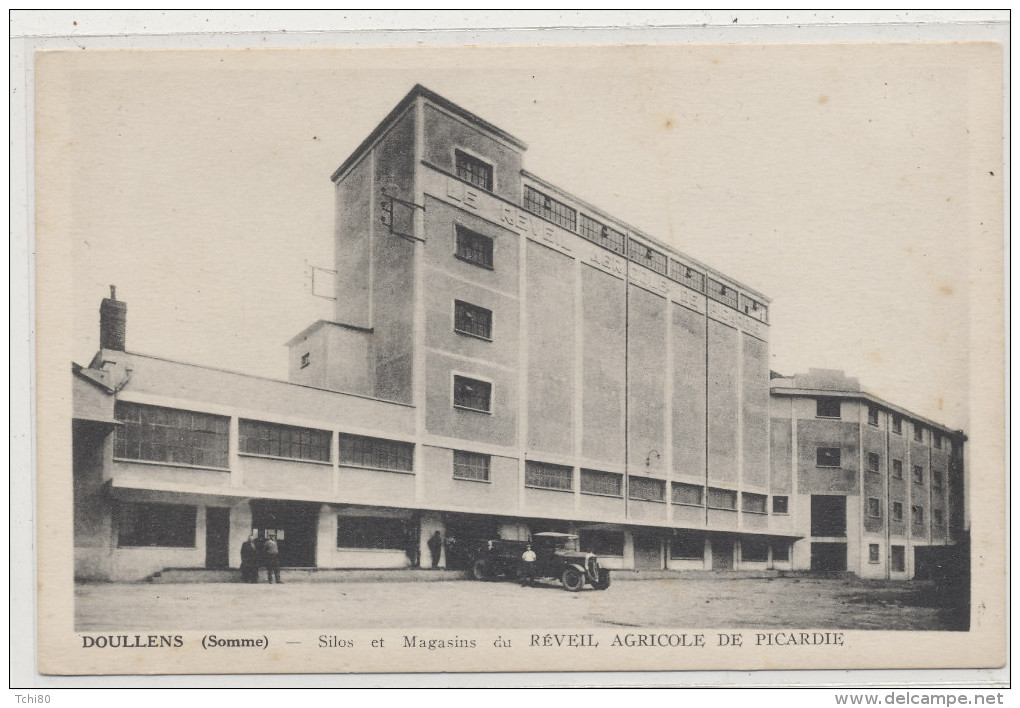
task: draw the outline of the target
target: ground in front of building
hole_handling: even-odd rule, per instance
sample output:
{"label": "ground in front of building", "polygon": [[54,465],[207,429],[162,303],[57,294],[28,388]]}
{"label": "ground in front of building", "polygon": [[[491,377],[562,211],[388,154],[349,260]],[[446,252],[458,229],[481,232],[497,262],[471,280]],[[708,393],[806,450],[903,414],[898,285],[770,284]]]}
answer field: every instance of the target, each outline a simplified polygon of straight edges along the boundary
{"label": "ground in front of building", "polygon": [[662,627],[719,628],[804,628],[858,630],[964,630],[959,614],[939,603],[931,583],[869,581],[840,578],[721,578],[717,576],[618,582],[605,591],[566,592],[558,583],[525,588],[513,583],[446,579],[438,582],[378,582],[263,584],[218,583],[162,584],[80,584],[76,586],[76,631],[139,631],[225,629],[302,630],[395,628]]}

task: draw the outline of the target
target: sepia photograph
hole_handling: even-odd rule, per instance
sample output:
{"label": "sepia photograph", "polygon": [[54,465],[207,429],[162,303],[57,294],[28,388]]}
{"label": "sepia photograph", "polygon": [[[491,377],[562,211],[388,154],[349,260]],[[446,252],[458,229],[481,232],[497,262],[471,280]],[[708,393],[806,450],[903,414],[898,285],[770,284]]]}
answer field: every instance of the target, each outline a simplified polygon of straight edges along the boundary
{"label": "sepia photograph", "polygon": [[[673,670],[685,668],[968,668],[1004,662],[1002,407],[993,394],[1002,388],[1002,45],[977,43],[651,45],[41,52],[34,57],[39,433],[40,577],[53,577],[40,622],[42,673],[128,673],[435,671],[455,660],[459,670]],[[946,653],[945,641],[976,648],[968,653]]]}

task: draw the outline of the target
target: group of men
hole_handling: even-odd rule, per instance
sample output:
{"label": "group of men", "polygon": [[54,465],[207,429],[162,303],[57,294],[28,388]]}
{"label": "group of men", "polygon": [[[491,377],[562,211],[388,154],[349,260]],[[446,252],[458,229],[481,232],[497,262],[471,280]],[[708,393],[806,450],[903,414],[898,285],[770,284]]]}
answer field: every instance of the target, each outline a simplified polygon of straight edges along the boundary
{"label": "group of men", "polygon": [[247,539],[241,548],[241,571],[242,581],[248,583],[259,583],[259,569],[265,567],[267,571],[267,580],[271,585],[275,579],[276,584],[281,584],[280,573],[279,548],[276,540],[270,537],[262,541],[253,535]]}

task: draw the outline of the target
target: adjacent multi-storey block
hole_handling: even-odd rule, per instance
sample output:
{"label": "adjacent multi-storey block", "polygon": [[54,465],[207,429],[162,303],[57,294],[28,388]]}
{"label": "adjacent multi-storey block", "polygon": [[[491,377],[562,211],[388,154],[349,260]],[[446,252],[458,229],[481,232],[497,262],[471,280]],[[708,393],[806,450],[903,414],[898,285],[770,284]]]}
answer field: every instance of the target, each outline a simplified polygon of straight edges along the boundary
{"label": "adjacent multi-storey block", "polygon": [[773,489],[788,492],[794,502],[795,533],[804,538],[794,543],[794,567],[852,572],[867,578],[913,578],[916,567],[925,563],[933,548],[956,542],[964,528],[963,435],[862,391],[858,382],[839,371],[812,369],[810,373],[772,379],[771,399],[772,473]]}

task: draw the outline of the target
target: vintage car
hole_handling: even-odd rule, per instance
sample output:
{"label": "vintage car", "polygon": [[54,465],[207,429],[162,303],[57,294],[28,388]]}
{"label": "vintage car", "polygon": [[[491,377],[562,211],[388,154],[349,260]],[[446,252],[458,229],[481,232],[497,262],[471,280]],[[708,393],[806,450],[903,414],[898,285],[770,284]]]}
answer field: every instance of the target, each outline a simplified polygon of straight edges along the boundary
{"label": "vintage car", "polygon": [[574,592],[581,591],[587,582],[596,590],[606,590],[610,585],[610,570],[600,567],[595,554],[583,552],[578,549],[578,536],[564,533],[545,532],[534,534],[531,541],[490,540],[482,543],[476,551],[472,566],[473,576],[479,580],[492,580],[502,578],[517,579],[521,577],[523,563],[522,557],[529,544],[536,555],[533,575],[535,579],[550,578],[562,582],[565,589]]}

